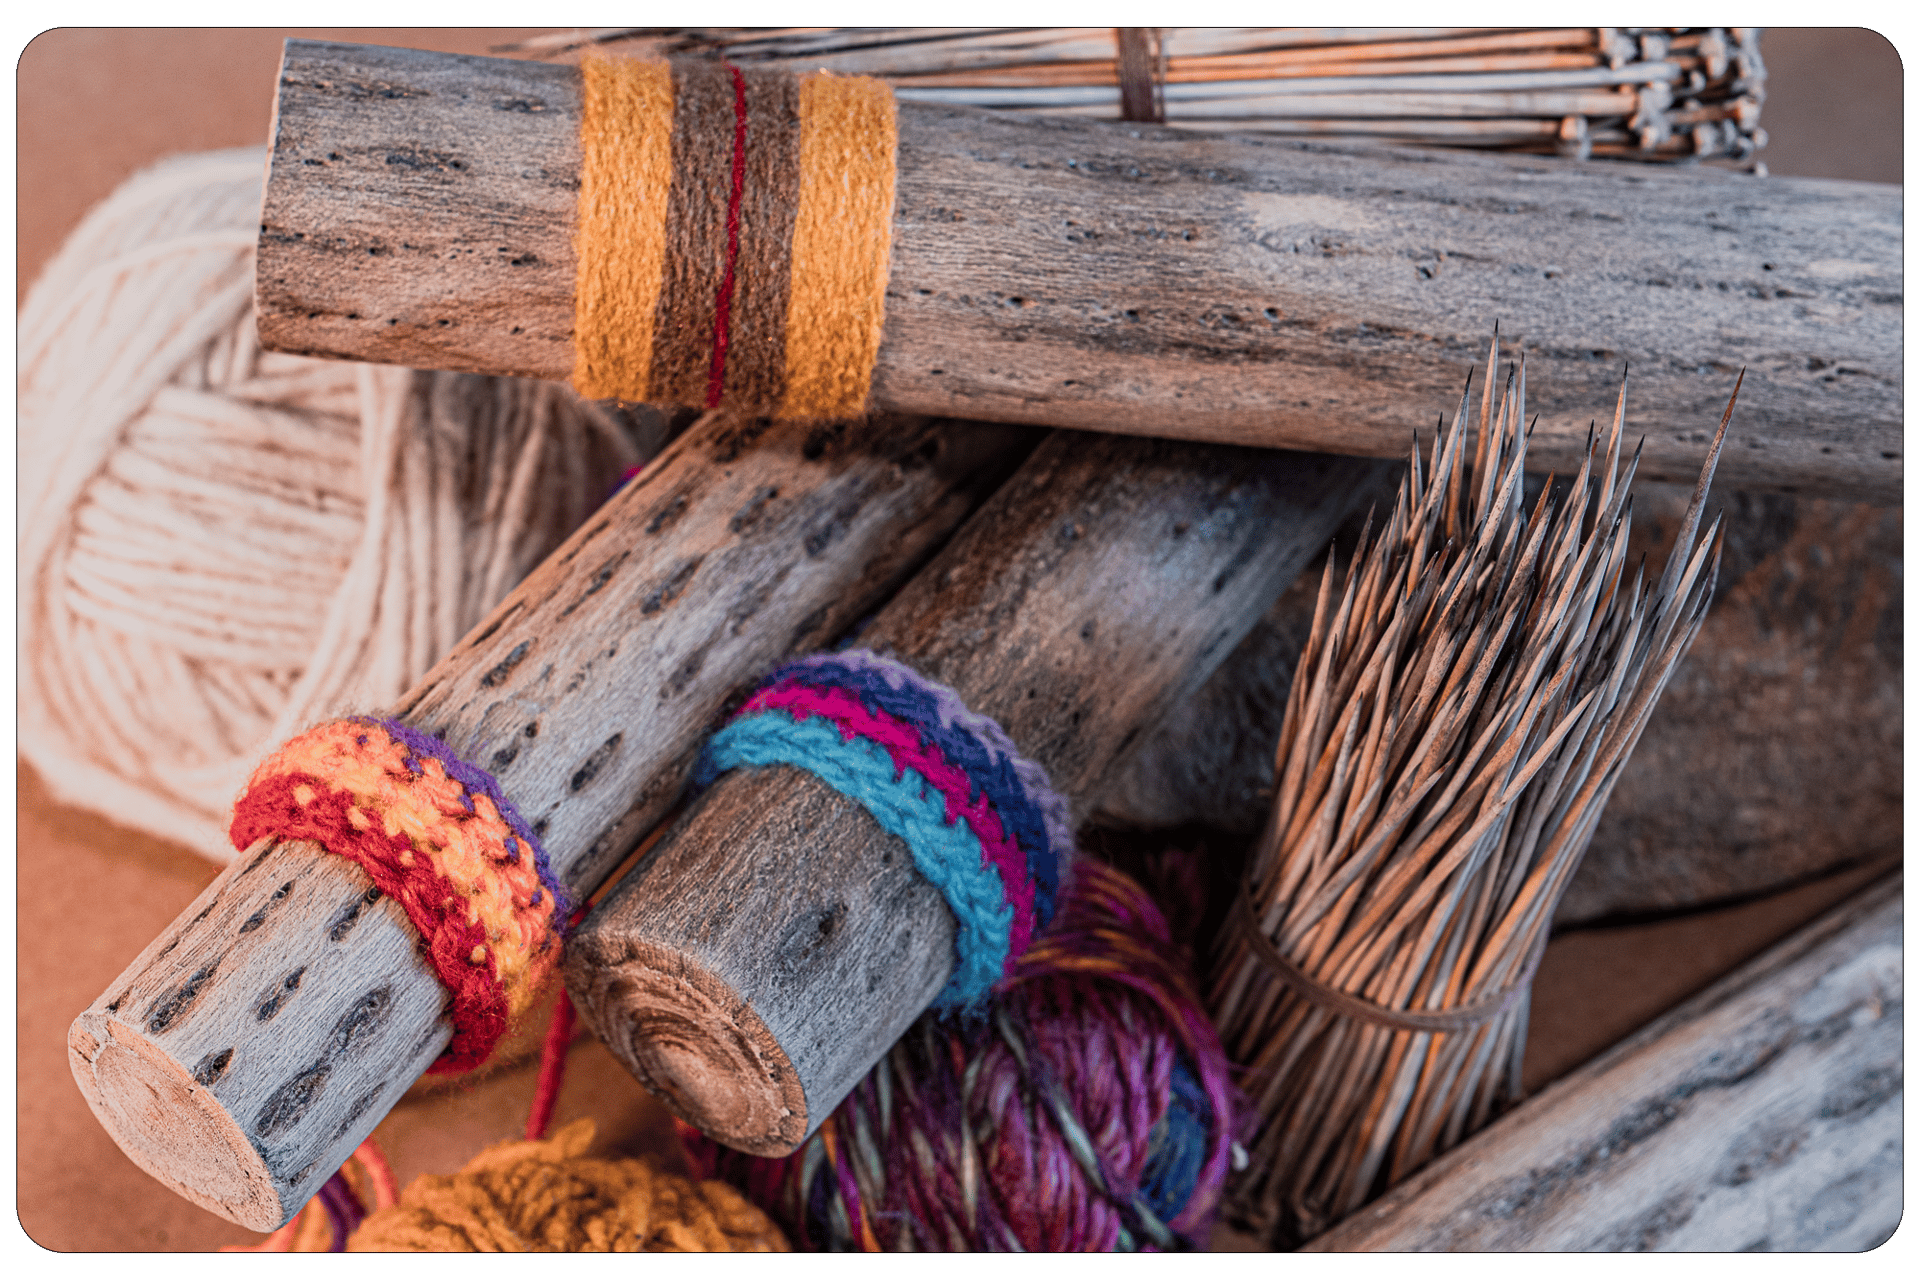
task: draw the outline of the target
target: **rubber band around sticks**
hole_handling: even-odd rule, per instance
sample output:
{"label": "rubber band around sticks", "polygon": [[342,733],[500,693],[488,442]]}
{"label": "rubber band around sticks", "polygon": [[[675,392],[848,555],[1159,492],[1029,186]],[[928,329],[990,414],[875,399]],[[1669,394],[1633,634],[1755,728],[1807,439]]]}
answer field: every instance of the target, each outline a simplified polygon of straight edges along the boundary
{"label": "rubber band around sticks", "polygon": [[1230,922],[1252,949],[1256,959],[1277,978],[1315,1006],[1332,1013],[1396,1030],[1420,1033],[1443,1033],[1470,1030],[1486,1025],[1505,1012],[1527,991],[1544,954],[1544,943],[1537,945],[1521,973],[1508,985],[1479,1000],[1450,1009],[1423,1011],[1394,1009],[1325,984],[1310,975],[1280,951],[1256,924],[1247,890],[1244,886],[1234,894]]}
{"label": "rubber band around sticks", "polygon": [[581,169],[578,209],[574,386],[586,398],[719,407],[791,418],[855,417],[865,408],[881,335],[890,258],[897,138],[892,91],[878,79],[753,68],[697,59],[646,62],[596,57],[582,62]]}
{"label": "rubber band around sticks", "polygon": [[978,1007],[1053,915],[1074,847],[1070,811],[1039,765],[1021,756],[997,722],[968,710],[955,691],[872,651],[854,649],[803,658],[775,670],[726,726],[709,741],[694,772],[695,785],[707,785],[732,768],[783,764],[801,768],[866,808],[879,824],[908,844],[917,870],[942,891],[957,922],[955,972],[933,1004],[938,1009]]}

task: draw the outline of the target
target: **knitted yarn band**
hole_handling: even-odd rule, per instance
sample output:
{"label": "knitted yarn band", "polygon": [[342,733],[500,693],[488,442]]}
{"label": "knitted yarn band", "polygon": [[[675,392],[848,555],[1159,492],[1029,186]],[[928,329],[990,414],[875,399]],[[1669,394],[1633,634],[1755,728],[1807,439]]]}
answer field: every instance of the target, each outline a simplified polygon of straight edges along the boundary
{"label": "knitted yarn band", "polygon": [[694,775],[701,786],[732,767],[787,764],[804,769],[868,809],[882,827],[908,844],[919,872],[941,889],[958,922],[956,970],[934,1005],[944,1009],[978,1004],[1051,918],[1073,847],[1070,811],[1037,764],[1021,756],[998,724],[965,708],[958,694],[899,663],[863,649],[806,657],[778,668],[706,747]]}
{"label": "knitted yarn band", "polygon": [[574,384],[583,396],[716,407],[724,402],[750,412],[801,418],[857,415],[865,406],[881,332],[890,251],[897,131],[892,91],[874,78],[752,70],[704,60],[653,62],[592,58],[583,63]]}
{"label": "knitted yarn band", "polygon": [[293,739],[258,767],[234,809],[229,835],[235,849],[243,850],[265,836],[312,840],[365,868],[380,892],[398,901],[419,933],[430,961],[451,994],[454,1037],[429,1073],[457,1073],[484,1062],[514,1019],[525,1011],[559,955],[558,936],[569,905],[537,839],[488,774],[462,761],[437,739],[394,721],[357,718],[325,724]]}

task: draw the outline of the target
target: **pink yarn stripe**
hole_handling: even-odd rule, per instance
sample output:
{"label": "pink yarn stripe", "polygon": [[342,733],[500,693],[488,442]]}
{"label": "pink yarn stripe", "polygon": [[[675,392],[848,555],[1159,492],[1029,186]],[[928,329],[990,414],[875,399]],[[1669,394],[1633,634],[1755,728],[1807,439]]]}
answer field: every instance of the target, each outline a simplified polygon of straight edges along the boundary
{"label": "pink yarn stripe", "polygon": [[965,772],[925,744],[912,726],[883,712],[870,711],[854,694],[841,688],[819,689],[792,682],[758,691],[737,713],[742,716],[766,710],[784,711],[799,721],[816,714],[832,721],[848,741],[856,735],[876,742],[886,749],[898,769],[911,768],[942,794],[946,801],[948,823],[964,818],[981,842],[984,860],[997,871],[1005,899],[1014,911],[1009,938],[1009,964],[1025,952],[1032,938],[1034,914],[1033,886],[1028,876],[1026,856],[1007,835],[1003,824],[982,791],[979,799],[969,799],[973,788]]}

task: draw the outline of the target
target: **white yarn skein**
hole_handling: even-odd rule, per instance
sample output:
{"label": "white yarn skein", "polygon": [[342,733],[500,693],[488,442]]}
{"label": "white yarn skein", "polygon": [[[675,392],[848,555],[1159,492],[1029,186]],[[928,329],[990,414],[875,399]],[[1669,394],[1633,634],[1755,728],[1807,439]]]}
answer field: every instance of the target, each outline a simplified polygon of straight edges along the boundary
{"label": "white yarn skein", "polygon": [[219,862],[234,856],[224,831],[232,802],[259,759],[315,721],[388,707],[602,501],[623,473],[660,446],[559,384],[313,360],[259,349],[251,295],[265,153],[251,148],[170,159],[134,177],[88,214],[35,284],[19,317],[19,746],[58,799],[172,838]]}

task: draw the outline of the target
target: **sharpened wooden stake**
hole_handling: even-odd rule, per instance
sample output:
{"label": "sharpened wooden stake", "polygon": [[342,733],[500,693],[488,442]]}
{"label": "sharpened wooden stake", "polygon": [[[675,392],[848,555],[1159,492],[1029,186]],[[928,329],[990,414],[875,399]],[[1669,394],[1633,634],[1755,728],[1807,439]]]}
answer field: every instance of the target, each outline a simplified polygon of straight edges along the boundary
{"label": "sharpened wooden stake", "polygon": [[[566,542],[425,676],[390,712],[493,774],[545,844],[555,873],[577,898],[596,886],[676,802],[700,744],[736,694],[781,656],[827,643],[884,599],[1012,469],[1033,438],[1017,428],[892,418],[832,429],[735,421],[717,413],[688,431]],[[69,1064],[94,1113],[135,1163],[192,1202],[253,1230],[273,1230],[300,1209],[442,1050],[451,1035],[445,989],[418,952],[418,937],[396,902],[381,897],[359,866],[310,842],[264,840],[240,856],[71,1026]]]}
{"label": "sharpened wooden stake", "polygon": [[[878,408],[1398,459],[1416,430],[1431,440],[1429,406],[1450,403],[1493,318],[1532,354],[1540,421],[1528,448],[1540,470],[1577,471],[1593,415],[1631,365],[1645,479],[1692,481],[1728,378],[1745,366],[1741,443],[1721,461],[1722,484],[1897,503],[1903,464],[1901,195],[1897,186],[1458,152],[1402,152],[901,102],[890,287],[872,394]],[[258,305],[263,342],[275,349],[400,364],[566,379],[573,373],[574,202],[579,163],[577,70],[565,66],[291,40],[283,69],[259,246]]]}
{"label": "sharpened wooden stake", "polygon": [[[1356,505],[1383,494],[1395,467],[1353,459],[1061,432],[1050,438],[950,544],[861,633],[859,640],[954,688],[972,709],[994,717],[1068,798],[1087,795],[1172,704],[1195,691]],[[625,1065],[685,1119],[719,1141],[759,1155],[795,1149],[932,1000],[954,968],[954,921],[937,889],[914,869],[909,849],[858,805],[803,771],[784,766],[724,774],[603,901],[568,945],[567,982],[579,1011]]]}

